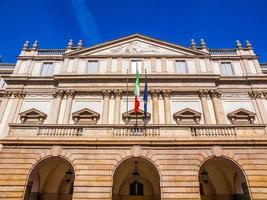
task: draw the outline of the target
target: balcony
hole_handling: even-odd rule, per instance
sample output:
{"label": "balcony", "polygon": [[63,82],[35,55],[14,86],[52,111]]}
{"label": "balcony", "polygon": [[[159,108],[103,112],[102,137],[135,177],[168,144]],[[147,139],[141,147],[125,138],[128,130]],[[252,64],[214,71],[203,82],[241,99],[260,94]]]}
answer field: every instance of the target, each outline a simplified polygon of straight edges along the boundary
{"label": "balcony", "polygon": [[195,139],[207,138],[219,140],[223,139],[227,139],[231,140],[235,138],[248,138],[252,139],[259,138],[266,138],[266,126],[257,124],[249,125],[178,125],[149,125],[145,126],[125,125],[64,125],[60,124],[58,125],[44,124],[40,125],[18,124],[9,124],[10,128],[7,138],[45,138],[69,138],[73,139],[77,138],[82,139],[101,139],[105,138],[112,139],[135,138],[146,138],[151,140],[164,139],[173,139],[177,138],[192,139],[197,140]]}

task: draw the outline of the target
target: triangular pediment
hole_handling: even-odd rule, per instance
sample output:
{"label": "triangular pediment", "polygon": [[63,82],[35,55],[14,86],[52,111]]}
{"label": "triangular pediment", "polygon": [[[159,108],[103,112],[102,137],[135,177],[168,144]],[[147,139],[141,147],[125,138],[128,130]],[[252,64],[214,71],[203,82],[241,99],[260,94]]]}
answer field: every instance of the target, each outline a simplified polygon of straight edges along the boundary
{"label": "triangular pediment", "polygon": [[229,117],[236,116],[255,116],[255,113],[252,112],[242,108],[239,109],[234,111],[228,114]]}
{"label": "triangular pediment", "polygon": [[80,50],[75,50],[66,54],[66,56],[79,56],[83,57],[90,56],[117,56],[115,55],[122,56],[136,56],[145,55],[143,56],[152,55],[150,56],[157,55],[165,55],[180,56],[207,55],[207,53],[197,50],[192,49],[162,41],[145,36],[137,34],[132,35],[115,40],[101,44],[91,47]]}
{"label": "triangular pediment", "polygon": [[99,114],[87,108],[84,108],[84,109],[74,112],[72,116],[75,117],[99,117]]}
{"label": "triangular pediment", "polygon": [[34,108],[33,108],[31,109],[30,109],[20,113],[20,116],[22,117],[26,116],[25,117],[27,116],[28,117],[44,117],[48,116],[44,113]]}
{"label": "triangular pediment", "polygon": [[255,119],[256,114],[252,112],[242,108],[236,110],[232,112],[231,112],[227,115],[228,119],[232,122],[230,123],[237,124],[253,124]]}
{"label": "triangular pediment", "polygon": [[174,112],[174,116],[185,116],[183,117],[187,116],[189,117],[190,116],[201,116],[201,113],[196,111],[189,108],[185,108],[185,109],[179,111],[175,113]]}
{"label": "triangular pediment", "polygon": [[151,118],[151,114],[147,112],[147,115],[145,119],[145,113],[144,111],[139,109],[135,114],[134,109],[131,110],[123,113],[122,116],[123,121],[127,124],[140,124],[147,123],[149,122]]}
{"label": "triangular pediment", "polygon": [[43,123],[44,121],[47,117],[48,116],[44,113],[34,108],[32,108],[30,109],[20,113],[19,116],[20,114],[20,119],[22,123],[26,123],[39,124]]}
{"label": "triangular pediment", "polygon": [[100,117],[100,114],[91,110],[87,108],[84,108],[84,109],[77,111],[72,114],[72,118],[75,124],[96,124]]}

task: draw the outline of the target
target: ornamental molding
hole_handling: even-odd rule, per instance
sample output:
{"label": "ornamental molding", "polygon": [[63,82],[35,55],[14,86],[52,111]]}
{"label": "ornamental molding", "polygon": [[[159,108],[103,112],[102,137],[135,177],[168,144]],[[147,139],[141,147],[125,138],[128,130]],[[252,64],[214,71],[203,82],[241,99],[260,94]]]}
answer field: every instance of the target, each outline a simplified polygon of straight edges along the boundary
{"label": "ornamental molding", "polygon": [[161,93],[161,90],[157,89],[153,89],[150,91],[152,99],[153,97],[158,98]]}
{"label": "ornamental molding", "polygon": [[254,124],[256,114],[243,108],[241,108],[236,110],[232,112],[230,112],[227,116],[229,120],[230,120],[232,124]]}
{"label": "ornamental molding", "polygon": [[249,91],[248,94],[251,98],[258,99],[263,97],[264,95],[265,94],[261,91]]}
{"label": "ornamental molding", "polygon": [[19,114],[20,116],[21,123],[26,124],[43,124],[44,121],[47,117],[48,116],[44,113],[34,108],[27,110],[23,112],[22,112]]}

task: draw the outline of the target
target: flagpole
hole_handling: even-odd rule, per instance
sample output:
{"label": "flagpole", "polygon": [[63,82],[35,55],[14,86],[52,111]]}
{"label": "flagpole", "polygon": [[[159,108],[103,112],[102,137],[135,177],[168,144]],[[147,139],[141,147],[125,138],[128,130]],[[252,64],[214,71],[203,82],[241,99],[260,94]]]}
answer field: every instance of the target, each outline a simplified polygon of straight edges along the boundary
{"label": "flagpole", "polygon": [[[126,101],[126,112],[128,116],[128,110],[129,112],[128,107],[128,67],[127,69],[127,87],[126,91],[127,89],[126,94],[127,92]],[[128,126],[129,121],[127,124]]]}
{"label": "flagpole", "polygon": [[[146,134],[146,130],[147,118],[147,96],[146,95],[146,98],[146,99],[143,100],[146,101],[144,104],[146,107],[145,109],[144,107],[145,114],[144,112],[145,116],[144,121],[144,126],[145,136]],[[144,97],[146,94],[147,95],[147,77],[147,72],[145,68],[145,89],[146,91],[143,92],[145,93],[146,92],[146,93],[145,95],[144,93]]]}

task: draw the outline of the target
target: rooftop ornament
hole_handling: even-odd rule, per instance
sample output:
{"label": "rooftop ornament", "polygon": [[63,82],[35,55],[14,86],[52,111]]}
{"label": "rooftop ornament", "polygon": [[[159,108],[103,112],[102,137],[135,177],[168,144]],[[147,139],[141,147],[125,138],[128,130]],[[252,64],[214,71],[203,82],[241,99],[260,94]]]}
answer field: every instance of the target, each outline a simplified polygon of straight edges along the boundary
{"label": "rooftop ornament", "polygon": [[241,44],[240,40],[236,40],[236,48],[241,49],[242,48],[242,44]]}
{"label": "rooftop ornament", "polygon": [[68,43],[67,49],[68,48],[69,49],[73,48],[73,40],[71,38]]}
{"label": "rooftop ornament", "polygon": [[196,44],[194,39],[191,39],[191,48],[196,49]]}
{"label": "rooftop ornament", "polygon": [[38,41],[36,39],[33,45],[32,49],[37,49],[38,47]]}
{"label": "rooftop ornament", "polygon": [[252,49],[252,46],[249,40],[246,40],[246,48],[251,49]]}
{"label": "rooftop ornament", "polygon": [[23,46],[23,50],[29,49],[29,41],[25,41],[25,42]]}
{"label": "rooftop ornament", "polygon": [[201,38],[200,42],[200,46],[204,49],[208,48],[207,47],[206,43],[203,38],[202,40]]}
{"label": "rooftop ornament", "polygon": [[82,49],[83,47],[83,40],[79,40],[78,44],[77,45],[78,49]]}

